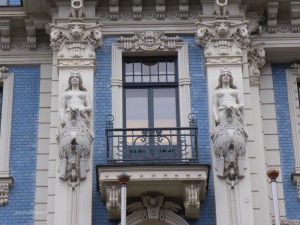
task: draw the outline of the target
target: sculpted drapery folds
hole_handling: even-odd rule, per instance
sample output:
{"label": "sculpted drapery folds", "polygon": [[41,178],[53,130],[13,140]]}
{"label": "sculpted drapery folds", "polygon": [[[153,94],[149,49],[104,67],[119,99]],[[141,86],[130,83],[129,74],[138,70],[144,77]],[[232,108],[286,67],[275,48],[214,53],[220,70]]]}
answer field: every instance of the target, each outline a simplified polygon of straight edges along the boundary
{"label": "sculpted drapery folds", "polygon": [[64,180],[68,180],[69,184],[75,187],[79,182],[81,180],[86,178],[86,172],[89,170],[88,165],[88,159],[90,154],[92,141],[93,141],[93,133],[90,124],[90,114],[92,109],[88,94],[84,87],[80,73],[77,69],[73,69],[70,73],[70,76],[68,80],[68,87],[64,92],[61,100],[60,113],[60,117],[61,123],[58,129],[57,138],[59,149],[59,156],[60,160],[59,173],[60,178]]}
{"label": "sculpted drapery folds", "polygon": [[242,99],[237,88],[233,83],[233,78],[229,69],[225,68],[221,70],[219,78],[219,84],[216,88],[213,98],[213,108],[212,108],[214,120],[212,130],[211,138],[213,143],[214,153],[216,157],[216,175],[222,178],[226,178],[229,184],[234,185],[238,180],[238,178],[244,177],[244,171],[246,168],[244,163],[246,152],[246,148],[247,134],[244,122],[242,116],[242,111],[244,107]]}

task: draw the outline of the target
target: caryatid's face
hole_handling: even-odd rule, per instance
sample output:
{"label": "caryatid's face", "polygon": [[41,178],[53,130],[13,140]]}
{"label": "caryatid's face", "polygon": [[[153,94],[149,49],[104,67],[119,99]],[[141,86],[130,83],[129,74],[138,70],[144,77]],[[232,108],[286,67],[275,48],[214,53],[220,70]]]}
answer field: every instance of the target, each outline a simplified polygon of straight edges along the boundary
{"label": "caryatid's face", "polygon": [[80,80],[80,76],[77,74],[72,74],[70,77],[71,82],[72,86],[73,84],[78,85],[79,85]]}
{"label": "caryatid's face", "polygon": [[229,83],[231,79],[231,73],[227,72],[223,72],[221,75],[221,79],[222,83]]}

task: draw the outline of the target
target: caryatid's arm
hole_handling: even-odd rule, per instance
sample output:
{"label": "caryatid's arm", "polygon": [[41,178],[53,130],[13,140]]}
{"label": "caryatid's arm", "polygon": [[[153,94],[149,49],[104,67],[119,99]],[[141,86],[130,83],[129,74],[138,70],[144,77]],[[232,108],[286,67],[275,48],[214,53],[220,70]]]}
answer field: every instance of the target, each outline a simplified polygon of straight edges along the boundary
{"label": "caryatid's arm", "polygon": [[219,116],[218,115],[218,106],[219,108],[218,100],[218,96],[216,91],[213,96],[213,103],[212,107],[213,115],[215,122],[219,122],[220,120]]}
{"label": "caryatid's arm", "polygon": [[66,123],[66,119],[65,117],[66,113],[67,103],[65,94],[63,94],[63,96],[61,100],[60,109],[60,119],[62,124],[64,125]]}
{"label": "caryatid's arm", "polygon": [[244,108],[244,103],[242,99],[242,98],[241,94],[238,90],[236,100],[237,106],[237,110],[238,108],[241,112]]}

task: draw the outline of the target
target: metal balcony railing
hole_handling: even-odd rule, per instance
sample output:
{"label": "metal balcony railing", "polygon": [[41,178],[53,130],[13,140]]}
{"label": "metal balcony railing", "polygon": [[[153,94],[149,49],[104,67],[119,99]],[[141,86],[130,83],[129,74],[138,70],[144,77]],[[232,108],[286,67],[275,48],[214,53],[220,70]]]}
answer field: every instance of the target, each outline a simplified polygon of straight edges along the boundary
{"label": "metal balcony railing", "polygon": [[198,133],[197,122],[195,114],[190,114],[189,117],[190,123],[190,127],[172,128],[139,128],[113,129],[113,123],[114,117],[110,115],[106,117],[106,135],[107,157],[108,163],[198,163],[198,148],[197,137]]}

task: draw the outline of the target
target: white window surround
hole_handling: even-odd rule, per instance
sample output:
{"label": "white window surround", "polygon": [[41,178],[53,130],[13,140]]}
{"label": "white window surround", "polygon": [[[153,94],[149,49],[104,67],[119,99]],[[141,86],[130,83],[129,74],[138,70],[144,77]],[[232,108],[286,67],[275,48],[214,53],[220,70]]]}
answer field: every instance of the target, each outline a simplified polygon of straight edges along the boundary
{"label": "white window surround", "polygon": [[300,110],[299,103],[298,88],[297,84],[300,80],[300,77],[299,70],[295,69],[288,69],[290,70],[286,70],[286,76],[288,95],[288,99],[290,116],[292,132],[293,140],[294,153],[295,167],[293,175],[292,173],[292,178],[295,183],[296,183],[297,191],[297,197],[300,201],[300,141],[299,143],[300,137]]}
{"label": "white window surround", "polygon": [[1,146],[0,151],[0,177],[9,177],[9,166],[10,150],[11,128],[12,114],[13,92],[14,74],[12,73],[1,73],[0,78],[3,83],[3,90],[2,111],[1,125],[0,146]]}
{"label": "white window surround", "polygon": [[[188,44],[183,42],[176,42],[176,46],[173,50],[165,49],[161,50],[151,51],[151,56],[155,55],[156,56],[166,55],[166,53],[177,54],[178,66],[179,90],[180,123],[181,127],[185,127],[189,126],[188,116],[190,113],[191,108],[190,101],[190,82],[189,69],[188,48]],[[122,128],[123,120],[123,107],[122,74],[122,56],[129,52],[129,50],[125,49],[123,43],[112,43],[112,74],[111,78],[112,96],[112,114],[114,117],[114,124],[115,128]],[[138,56],[148,56],[149,52],[144,50],[138,51],[133,49],[130,52],[133,57],[135,51]]]}
{"label": "white window surround", "polygon": [[295,171],[296,173],[300,173],[300,141],[299,143],[300,137],[300,112],[298,96],[297,82],[300,78],[300,77],[297,70],[296,69],[286,70],[287,89],[288,91],[288,99],[290,115],[293,139],[294,151],[295,167]]}
{"label": "white window surround", "polygon": [[4,205],[8,203],[8,196],[9,188],[13,183],[13,179],[10,175],[9,165],[10,155],[11,130],[12,113],[13,97],[13,92],[14,74],[12,73],[4,72],[0,71],[0,79],[3,84],[3,89],[2,110],[1,127],[0,144],[1,148],[0,149],[0,195],[2,196],[0,199],[0,205]]}

